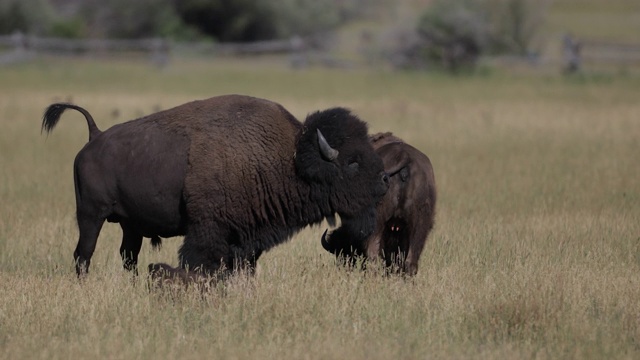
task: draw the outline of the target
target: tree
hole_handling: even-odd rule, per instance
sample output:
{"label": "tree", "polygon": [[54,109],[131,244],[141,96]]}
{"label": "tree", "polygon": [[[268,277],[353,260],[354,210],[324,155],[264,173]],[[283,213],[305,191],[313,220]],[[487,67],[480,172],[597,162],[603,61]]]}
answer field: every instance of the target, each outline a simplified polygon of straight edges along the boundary
{"label": "tree", "polygon": [[53,11],[46,0],[2,0],[0,3],[0,34],[8,34],[16,31],[20,31],[24,33],[35,34],[42,34],[47,32],[53,17]]}
{"label": "tree", "polygon": [[340,1],[332,0],[173,0],[173,4],[177,12],[185,23],[222,42],[243,42],[279,38],[287,38],[295,35],[304,36],[327,32],[353,18],[357,17],[362,0],[344,0]]}
{"label": "tree", "polygon": [[197,29],[202,33],[212,37],[219,41],[252,41],[273,38],[278,34],[273,19],[273,14],[267,1],[253,0],[174,0],[173,5],[182,20],[188,25]]}
{"label": "tree", "polygon": [[80,17],[86,21],[90,37],[125,38],[168,37],[190,32],[183,24],[170,2],[163,0],[138,0],[134,1],[122,0],[85,0],[80,7]]}

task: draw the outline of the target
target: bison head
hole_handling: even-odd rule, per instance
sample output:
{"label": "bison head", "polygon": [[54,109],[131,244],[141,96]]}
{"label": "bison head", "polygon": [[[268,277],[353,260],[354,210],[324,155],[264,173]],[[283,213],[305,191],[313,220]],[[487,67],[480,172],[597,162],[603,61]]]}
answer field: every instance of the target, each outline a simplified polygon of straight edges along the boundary
{"label": "bison head", "polygon": [[327,217],[326,212],[339,214],[343,222],[351,225],[341,230],[356,238],[366,238],[373,230],[375,223],[375,207],[387,191],[389,180],[383,168],[383,164],[380,158],[374,151],[369,141],[366,124],[344,108],[335,108],[317,112],[309,115],[304,124],[304,130],[298,142],[296,156],[296,169],[301,178],[311,185],[311,200],[319,205]]}

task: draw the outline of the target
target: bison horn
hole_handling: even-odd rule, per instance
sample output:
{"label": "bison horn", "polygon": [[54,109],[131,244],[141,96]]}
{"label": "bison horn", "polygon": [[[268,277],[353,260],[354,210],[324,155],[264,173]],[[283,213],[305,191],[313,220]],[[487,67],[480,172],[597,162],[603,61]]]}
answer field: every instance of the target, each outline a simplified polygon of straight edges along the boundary
{"label": "bison horn", "polygon": [[335,160],[337,157],[339,153],[337,150],[332,148],[328,143],[324,137],[319,129],[317,129],[318,143],[319,143],[320,151],[322,155],[326,160],[331,161]]}
{"label": "bison horn", "polygon": [[328,229],[326,229],[321,238],[321,243],[323,247],[326,251],[331,252],[333,253],[333,249],[326,238],[327,233]]}

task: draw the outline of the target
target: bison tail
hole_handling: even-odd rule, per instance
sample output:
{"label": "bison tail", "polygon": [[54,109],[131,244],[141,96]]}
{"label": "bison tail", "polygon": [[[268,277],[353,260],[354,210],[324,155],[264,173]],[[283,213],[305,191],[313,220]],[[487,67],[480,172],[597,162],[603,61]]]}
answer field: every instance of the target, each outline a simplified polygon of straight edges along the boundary
{"label": "bison tail", "polygon": [[64,103],[55,103],[48,107],[43,116],[41,131],[51,132],[58,122],[63,112],[68,108],[76,110],[83,114],[88,124],[89,132],[89,142],[91,140],[101,133],[96,124],[93,118],[88,111],[81,107],[72,104]]}

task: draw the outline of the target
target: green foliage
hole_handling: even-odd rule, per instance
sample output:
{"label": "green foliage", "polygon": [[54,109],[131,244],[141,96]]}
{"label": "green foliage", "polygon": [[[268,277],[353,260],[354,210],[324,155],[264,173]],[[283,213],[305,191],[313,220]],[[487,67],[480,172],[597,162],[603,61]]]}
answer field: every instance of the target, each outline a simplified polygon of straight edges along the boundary
{"label": "green foliage", "polygon": [[518,53],[523,54],[529,51],[533,40],[543,21],[547,6],[547,1],[521,0],[436,0],[423,14],[418,24],[418,31],[422,36],[433,38],[439,42],[450,42],[460,38],[471,38],[484,52],[497,53]]}
{"label": "green foliage", "polygon": [[52,25],[49,34],[55,37],[68,38],[74,39],[75,38],[82,38],[86,34],[87,28],[87,24],[81,19],[77,17],[67,20],[59,20],[55,21]]}
{"label": "green foliage", "polygon": [[423,14],[418,23],[418,31],[420,35],[430,38],[437,42],[450,42],[460,38],[469,38],[479,45],[484,45],[489,34],[489,28],[486,10],[478,0],[436,0]]}
{"label": "green foliage", "polygon": [[524,54],[533,51],[534,42],[545,20],[550,1],[548,0],[485,0],[487,9],[488,20],[491,25],[489,50],[493,53],[509,53]]}
{"label": "green foliage", "polygon": [[196,28],[201,32],[213,37],[219,41],[251,41],[272,38],[278,34],[273,19],[273,15],[268,1],[246,0],[176,0],[172,2],[177,13],[185,23]]}
{"label": "green foliage", "polygon": [[423,13],[417,25],[417,30],[423,41],[423,53],[429,61],[443,62],[451,68],[455,69],[458,64],[475,65],[476,59],[483,54],[525,54],[531,51],[533,41],[542,23],[546,9],[546,1],[524,0],[436,0]]}
{"label": "green foliage", "polygon": [[165,37],[182,40],[191,40],[202,37],[210,37],[223,42],[244,42],[324,33],[364,14],[367,6],[364,0],[347,0],[337,2],[333,0],[145,0],[90,0],[71,2],[72,6],[62,7],[65,11],[57,15],[51,8],[50,0],[2,0],[0,4],[0,33],[8,33],[19,30],[25,33],[58,36],[68,38],[90,37],[97,38],[132,38]]}
{"label": "green foliage", "polygon": [[170,37],[178,37],[190,34],[189,30],[185,28],[182,22],[175,12],[170,2],[163,0],[139,0],[135,1],[121,0],[87,0],[82,3],[80,12],[81,16],[86,22],[90,36],[96,37],[119,38]]}
{"label": "green foliage", "polygon": [[[341,6],[337,5],[336,1],[328,0],[279,0],[270,3],[274,14],[279,36],[305,35],[332,30],[344,22],[344,20]],[[345,5],[349,2],[344,2]]]}
{"label": "green foliage", "polygon": [[2,0],[0,3],[0,34],[6,34],[18,31],[31,34],[41,34],[46,33],[52,20],[53,14],[48,2],[45,0]]}
{"label": "green foliage", "polygon": [[359,1],[353,0],[337,2],[333,0],[279,0],[275,1],[261,0],[175,0],[174,5],[184,22],[215,38],[220,41],[251,41],[278,38],[283,38],[295,35],[303,36],[331,30],[349,20],[357,17],[360,12]]}

